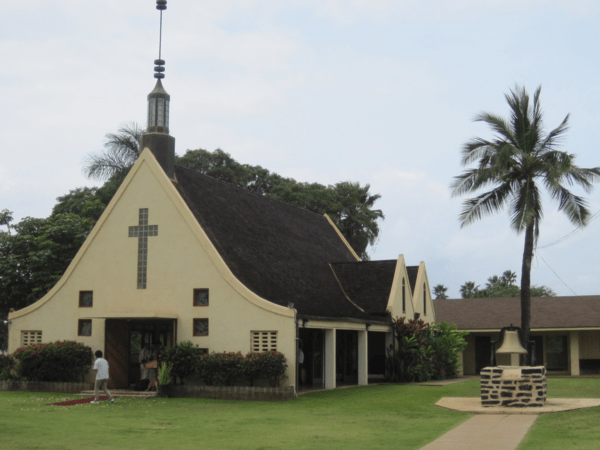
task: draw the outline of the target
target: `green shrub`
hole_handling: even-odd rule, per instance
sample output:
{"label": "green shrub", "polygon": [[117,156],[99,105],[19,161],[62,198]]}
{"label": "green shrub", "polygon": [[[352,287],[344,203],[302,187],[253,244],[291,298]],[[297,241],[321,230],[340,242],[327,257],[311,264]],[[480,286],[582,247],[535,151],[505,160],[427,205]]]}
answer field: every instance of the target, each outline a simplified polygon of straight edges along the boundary
{"label": "green shrub", "polygon": [[251,352],[246,355],[243,361],[243,374],[249,383],[250,386],[254,386],[254,382],[261,377],[263,369],[261,362],[261,357],[262,353],[255,353]]}
{"label": "green shrub", "polygon": [[197,372],[198,356],[204,354],[205,350],[187,341],[177,343],[174,347],[164,347],[158,357],[159,362],[165,362],[171,366],[171,372],[174,377],[179,378],[182,384],[185,377]]}
{"label": "green shrub", "polygon": [[457,325],[449,325],[443,321],[433,328],[433,337],[431,340],[431,344],[434,354],[433,358],[434,370],[434,378],[440,379],[456,377],[461,364],[460,357],[460,352],[468,346],[465,337],[468,333],[458,331]]}
{"label": "green shrub", "polygon": [[285,373],[287,369],[286,357],[282,353],[275,351],[268,351],[260,354],[259,364],[261,365],[261,374],[267,378],[271,387],[279,386],[281,382],[285,380]]}
{"label": "green shrub", "polygon": [[266,378],[272,387],[278,386],[283,379],[287,368],[286,358],[282,353],[273,351],[261,353],[248,353],[245,357],[239,352],[224,352],[198,356],[196,375],[207,385],[225,385],[230,386],[241,383],[245,379],[252,387],[256,380],[262,377]]}
{"label": "green shrub", "polygon": [[51,343],[34,345],[17,349],[13,355],[18,362],[17,371],[19,377],[34,381],[47,381],[70,382],[83,381],[84,377],[92,363],[92,353],[91,348],[73,341],[58,341]]}
{"label": "green shrub", "polygon": [[231,386],[243,375],[244,365],[244,358],[240,352],[230,352],[216,353],[214,352],[209,355],[204,355],[199,358],[198,365],[198,374],[203,381],[208,385],[224,385]]}
{"label": "green shrub", "polygon": [[16,361],[12,355],[8,355],[0,354],[0,380],[8,380],[12,379],[16,376],[13,372],[16,365]]}
{"label": "green shrub", "polygon": [[171,373],[172,371],[172,365],[169,364],[165,362],[163,362],[160,366],[158,376],[158,381],[160,385],[167,385],[171,383],[172,377]]}
{"label": "green shrub", "polygon": [[412,319],[407,320],[403,317],[395,320],[393,326],[397,344],[396,351],[391,346],[387,351],[385,376],[389,381],[412,382],[420,382],[435,379],[451,378],[456,376],[460,365],[460,353],[467,346],[464,336],[469,333],[458,331],[455,325],[451,326],[444,322],[432,327],[420,319],[416,320]]}

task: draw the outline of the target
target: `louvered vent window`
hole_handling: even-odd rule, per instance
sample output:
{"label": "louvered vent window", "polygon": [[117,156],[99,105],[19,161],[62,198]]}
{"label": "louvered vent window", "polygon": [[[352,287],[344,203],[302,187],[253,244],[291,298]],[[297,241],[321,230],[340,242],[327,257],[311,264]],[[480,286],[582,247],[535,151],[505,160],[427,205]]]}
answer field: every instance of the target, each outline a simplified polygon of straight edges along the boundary
{"label": "louvered vent window", "polygon": [[43,343],[42,342],[42,331],[21,331],[21,346],[24,347]]}
{"label": "louvered vent window", "polygon": [[277,331],[253,331],[251,341],[252,351],[256,353],[270,351],[277,351]]}

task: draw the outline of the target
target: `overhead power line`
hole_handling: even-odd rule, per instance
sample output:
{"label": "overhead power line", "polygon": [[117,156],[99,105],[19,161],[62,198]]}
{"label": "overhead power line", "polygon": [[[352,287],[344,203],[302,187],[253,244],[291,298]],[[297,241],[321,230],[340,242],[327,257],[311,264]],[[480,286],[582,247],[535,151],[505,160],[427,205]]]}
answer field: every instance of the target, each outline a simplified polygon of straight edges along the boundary
{"label": "overhead power line", "polygon": [[[566,235],[551,243],[543,246],[537,247],[537,249],[541,249],[550,247],[562,242],[572,236],[577,232],[583,230],[583,228],[579,227],[573,230]],[[592,221],[600,215],[600,211],[598,211],[590,218],[590,222]]]}
{"label": "overhead power line", "polygon": [[542,260],[550,269],[559,280],[575,295],[577,295],[560,277],[545,260],[539,253],[539,252],[536,251],[535,255],[540,257]]}

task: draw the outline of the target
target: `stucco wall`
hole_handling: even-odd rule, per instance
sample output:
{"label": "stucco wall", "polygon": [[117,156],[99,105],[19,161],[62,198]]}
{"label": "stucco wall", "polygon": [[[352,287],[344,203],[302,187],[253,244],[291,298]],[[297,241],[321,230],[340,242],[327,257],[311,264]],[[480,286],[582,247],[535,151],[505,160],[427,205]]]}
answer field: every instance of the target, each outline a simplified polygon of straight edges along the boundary
{"label": "stucco wall", "polygon": [[[391,313],[392,318],[403,317],[410,319],[414,317],[413,297],[411,291],[409,279],[404,258],[401,254],[398,259],[395,271],[393,284],[390,294],[390,298],[388,302],[387,311]],[[403,292],[403,280],[404,282],[405,308],[402,308],[403,304],[402,300]]]}
{"label": "stucco wall", "polygon": [[[189,340],[211,351],[234,351],[249,352],[251,331],[278,331],[278,350],[287,355],[289,367],[287,384],[294,384],[295,332],[293,313],[286,309],[245,294],[244,289],[230,274],[183,203],[152,157],[145,152],[145,156],[139,160],[115,198],[98,223],[64,277],[48,295],[33,305],[12,315],[9,352],[20,346],[21,330],[41,330],[43,343],[65,338],[74,340],[104,351],[104,318],[177,318],[177,341]],[[129,226],[138,225],[139,208],[149,208],[149,225],[158,225],[158,236],[148,236],[147,289],[137,289],[137,269],[138,239],[128,235]],[[193,318],[209,318],[209,336],[193,337]],[[209,306],[193,307],[193,292],[195,288],[209,288]],[[79,294],[81,290],[93,290],[94,303],[92,308],[79,308]],[[92,337],[78,336],[78,319],[92,319]]]}

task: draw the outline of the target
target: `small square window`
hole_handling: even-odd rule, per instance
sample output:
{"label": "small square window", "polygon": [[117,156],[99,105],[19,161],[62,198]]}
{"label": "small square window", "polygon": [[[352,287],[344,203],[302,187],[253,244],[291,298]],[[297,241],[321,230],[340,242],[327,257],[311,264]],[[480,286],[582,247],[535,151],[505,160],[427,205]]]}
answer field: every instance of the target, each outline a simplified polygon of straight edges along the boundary
{"label": "small square window", "polygon": [[209,334],[209,328],[208,319],[193,319],[193,335],[196,336],[208,336]]}
{"label": "small square window", "polygon": [[78,335],[81,336],[91,336],[92,334],[92,321],[89,319],[79,319],[78,326]]}
{"label": "small square window", "polygon": [[251,344],[252,352],[259,353],[257,352],[277,351],[277,331],[251,331]]}
{"label": "small square window", "polygon": [[92,307],[93,305],[93,291],[80,291],[79,294],[79,306],[82,307]]}
{"label": "small square window", "polygon": [[21,347],[25,347],[38,344],[41,344],[42,340],[42,331],[21,331]]}
{"label": "small square window", "polygon": [[194,289],[193,298],[193,306],[208,306],[209,302],[209,290],[207,289]]}

